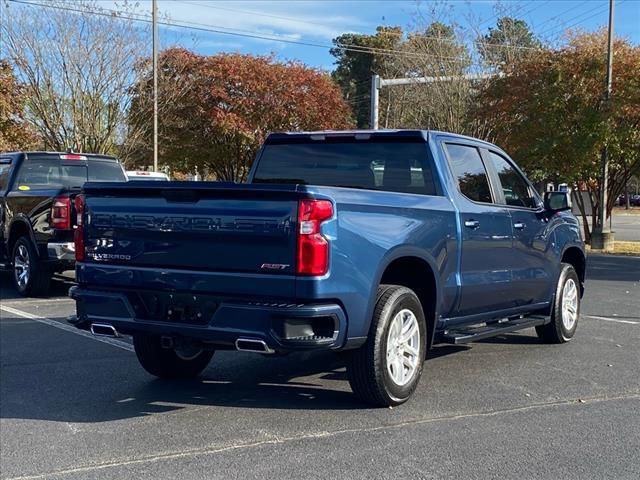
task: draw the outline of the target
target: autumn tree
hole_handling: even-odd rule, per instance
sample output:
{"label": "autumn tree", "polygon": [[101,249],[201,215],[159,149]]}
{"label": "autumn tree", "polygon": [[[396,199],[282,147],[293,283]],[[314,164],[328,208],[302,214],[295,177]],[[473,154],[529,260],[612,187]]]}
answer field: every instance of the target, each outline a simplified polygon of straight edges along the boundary
{"label": "autumn tree", "polygon": [[[5,4],[1,27],[3,50],[25,83],[26,116],[44,142],[45,149],[64,150],[70,147],[80,151],[103,153],[116,153],[122,140],[120,129],[125,122],[130,98],[129,89],[134,80],[134,66],[146,54],[148,42],[143,28],[125,15],[134,5],[123,4],[124,12],[104,11],[96,0],[83,0],[70,3],[54,0],[44,5]],[[56,7],[74,8],[74,13]]]}
{"label": "autumn tree", "polygon": [[[200,56],[183,49],[172,49],[163,53],[160,64],[165,85],[182,84],[183,91],[164,113],[160,128],[160,160],[178,171],[193,171],[197,168],[220,180],[239,181],[244,179],[260,146],[269,132],[299,130],[338,129],[351,127],[350,109],[343,99],[339,89],[326,74],[296,62],[279,63],[271,57],[234,54],[222,54],[211,56]],[[147,138],[137,142],[140,147],[137,157],[142,163],[150,158],[151,133],[147,131]],[[132,117],[148,109],[149,95],[140,95],[134,99]],[[137,92],[147,92],[148,84],[136,87]]]}
{"label": "autumn tree", "polygon": [[24,111],[26,99],[24,87],[18,82],[9,63],[0,59],[0,151],[24,150],[33,147],[36,141],[36,137],[24,117]]}
{"label": "autumn tree", "polygon": [[516,60],[506,68],[504,77],[494,79],[480,97],[475,114],[486,119],[492,125],[494,141],[508,149],[534,180],[551,180],[572,184],[576,189],[585,189],[588,193],[585,203],[581,194],[574,198],[582,213],[586,239],[590,241],[590,231],[586,216],[590,206],[594,221],[600,210],[598,195],[602,147],[608,144],[610,163],[608,187],[609,203],[605,207],[609,215],[615,200],[630,177],[640,171],[640,63],[640,48],[620,39],[616,40],[614,46],[613,98],[608,105],[604,99],[607,54],[605,30],[594,33],[579,33],[572,36],[565,48],[540,50]]}
{"label": "autumn tree", "polygon": [[[373,74],[378,74],[384,78],[392,71],[396,70],[393,66],[393,62],[397,57],[403,55],[398,50],[403,41],[403,33],[400,27],[378,26],[374,35],[348,33],[338,36],[333,41],[334,47],[329,51],[336,59],[336,67],[332,74],[332,78],[340,87],[345,98],[353,108],[355,120],[358,128],[369,128],[370,122],[371,79]],[[381,94],[381,111],[385,112],[389,103],[386,94]]]}

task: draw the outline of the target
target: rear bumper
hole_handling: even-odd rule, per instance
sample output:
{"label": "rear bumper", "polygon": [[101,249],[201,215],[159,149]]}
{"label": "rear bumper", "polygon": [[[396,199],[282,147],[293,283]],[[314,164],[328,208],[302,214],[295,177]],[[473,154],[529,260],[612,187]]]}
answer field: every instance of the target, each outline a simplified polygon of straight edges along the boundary
{"label": "rear bumper", "polygon": [[141,305],[137,300],[137,292],[119,292],[72,287],[68,295],[76,301],[77,317],[71,322],[79,328],[88,329],[92,323],[112,325],[118,332],[126,335],[147,334],[183,338],[211,345],[219,349],[234,349],[236,341],[241,338],[261,339],[271,349],[278,352],[326,349],[341,349],[346,344],[347,318],[341,306],[335,303],[311,304],[261,303],[216,298],[209,296],[188,296],[188,308],[169,292],[157,292],[165,314],[149,319],[145,312],[147,304]]}

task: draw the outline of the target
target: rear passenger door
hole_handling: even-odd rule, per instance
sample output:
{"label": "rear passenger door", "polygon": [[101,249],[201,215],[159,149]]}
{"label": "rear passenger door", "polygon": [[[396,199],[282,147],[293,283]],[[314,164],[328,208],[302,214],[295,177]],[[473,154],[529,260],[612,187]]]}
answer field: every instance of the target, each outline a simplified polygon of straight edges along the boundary
{"label": "rear passenger door", "polygon": [[519,306],[530,305],[550,301],[553,282],[549,278],[552,272],[556,272],[554,256],[551,251],[551,233],[545,216],[541,215],[542,201],[530,184],[509,159],[501,153],[487,148],[483,153],[493,181],[501,191],[502,197],[499,201],[507,208],[511,216],[513,224],[513,262],[512,269],[513,297]]}
{"label": "rear passenger door", "polygon": [[460,293],[457,306],[452,317],[471,315],[500,310],[514,306],[511,281],[511,268],[513,264],[512,237],[512,222],[508,209],[499,203],[499,195],[492,188],[488,173],[483,162],[479,146],[456,139],[442,143],[457,188],[456,201],[459,211],[462,239],[460,265]]}

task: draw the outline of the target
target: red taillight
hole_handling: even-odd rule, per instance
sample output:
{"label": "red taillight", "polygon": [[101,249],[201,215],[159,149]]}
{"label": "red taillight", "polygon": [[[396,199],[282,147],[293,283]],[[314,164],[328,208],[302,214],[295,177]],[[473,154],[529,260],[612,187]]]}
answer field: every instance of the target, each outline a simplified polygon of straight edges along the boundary
{"label": "red taillight", "polygon": [[54,229],[71,229],[71,202],[70,197],[62,196],[54,198],[54,201],[51,212],[51,222]]}
{"label": "red taillight", "polygon": [[327,240],[320,232],[321,223],[329,219],[333,216],[333,206],[331,202],[326,200],[320,200],[306,199],[299,202],[297,248],[297,260],[296,273],[302,275],[310,275],[317,276],[326,274],[329,267],[329,245]]}
{"label": "red taillight", "polygon": [[74,200],[75,211],[77,216],[76,227],[74,234],[75,254],[76,261],[84,261],[85,257],[84,223],[85,200],[84,195],[77,195]]}

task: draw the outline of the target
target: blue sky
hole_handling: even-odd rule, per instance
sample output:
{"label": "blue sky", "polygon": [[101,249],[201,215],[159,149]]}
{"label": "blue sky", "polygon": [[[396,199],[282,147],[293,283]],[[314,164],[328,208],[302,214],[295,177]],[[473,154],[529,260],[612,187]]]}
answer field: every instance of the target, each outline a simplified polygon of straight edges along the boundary
{"label": "blue sky", "polygon": [[[164,26],[159,27],[161,47],[180,45],[206,55],[222,51],[260,54],[274,54],[281,59],[294,59],[319,68],[332,69],[334,58],[328,53],[332,38],[346,32],[373,33],[377,25],[401,26],[406,31],[429,22],[433,10],[444,16],[443,21],[458,23],[460,33],[468,40],[474,38],[477,28],[484,34],[502,13],[526,20],[535,33],[550,41],[560,41],[566,28],[580,28],[590,31],[606,26],[608,17],[608,0],[437,0],[163,0],[158,0],[160,15],[168,22],[197,27],[193,29]],[[615,0],[615,34],[627,38],[636,44],[640,44],[640,0]],[[139,14],[148,18],[151,10],[151,0],[138,0]],[[123,0],[97,0],[104,9],[112,8]],[[227,34],[202,31],[211,29],[228,32]],[[306,44],[284,43],[279,39]],[[44,4],[47,0],[29,0]],[[71,6],[75,0],[67,0]]]}
{"label": "blue sky", "polygon": [[[608,0],[571,0],[487,1],[483,0],[435,2],[424,0],[390,0],[382,1],[360,0],[297,0],[236,0],[232,1],[212,0],[159,0],[159,11],[172,22],[193,22],[205,26],[215,26],[237,33],[270,37],[279,37],[290,40],[321,45],[330,45],[332,37],[345,32],[372,33],[377,25],[398,25],[408,29],[429,17],[429,12],[435,8],[460,25],[462,33],[473,37],[472,24],[484,31],[494,25],[498,12],[502,11],[527,21],[535,32],[551,40],[559,40],[567,27],[592,30],[605,26],[608,18]],[[262,54],[273,53],[284,59],[295,59],[314,66],[327,69],[331,68],[333,59],[326,48],[291,44],[270,40],[163,27],[160,31],[162,44],[177,43],[207,54],[222,51],[229,51]],[[625,37],[640,45],[640,0],[615,0],[615,33]],[[141,0],[140,5],[143,10],[150,4],[150,0]]]}

